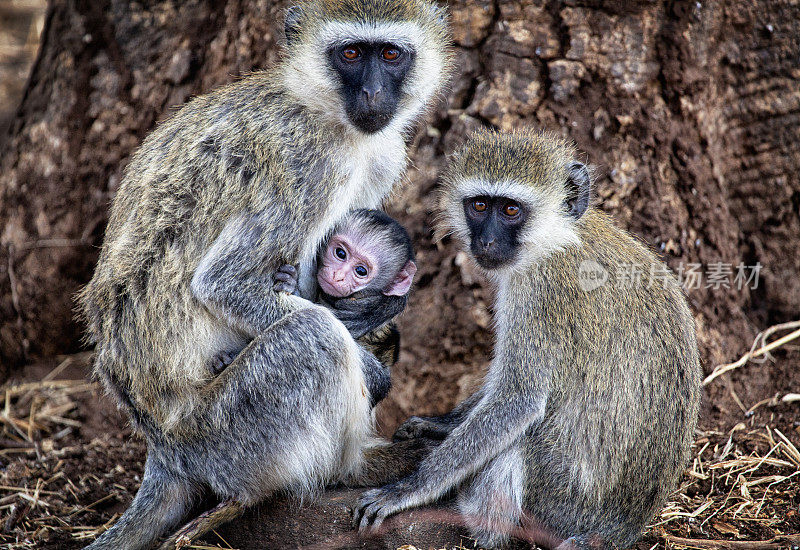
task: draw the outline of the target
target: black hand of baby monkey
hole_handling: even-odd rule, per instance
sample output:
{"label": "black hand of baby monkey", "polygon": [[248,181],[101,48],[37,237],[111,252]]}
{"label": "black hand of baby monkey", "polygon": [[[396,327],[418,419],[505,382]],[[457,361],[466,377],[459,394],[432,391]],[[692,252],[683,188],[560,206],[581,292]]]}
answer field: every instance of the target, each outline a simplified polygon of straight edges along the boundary
{"label": "black hand of baby monkey", "polygon": [[353,337],[357,339],[369,332],[383,325],[398,315],[404,310],[407,303],[407,296],[388,296],[381,293],[368,293],[362,294],[358,292],[348,297],[342,298],[324,297],[324,301],[328,303],[334,314],[346,327]]}
{"label": "black hand of baby monkey", "polygon": [[288,264],[287,264],[280,267],[276,272],[273,277],[274,282],[273,289],[276,292],[283,292],[296,295],[298,294],[297,286],[298,282],[298,272],[296,267]]}

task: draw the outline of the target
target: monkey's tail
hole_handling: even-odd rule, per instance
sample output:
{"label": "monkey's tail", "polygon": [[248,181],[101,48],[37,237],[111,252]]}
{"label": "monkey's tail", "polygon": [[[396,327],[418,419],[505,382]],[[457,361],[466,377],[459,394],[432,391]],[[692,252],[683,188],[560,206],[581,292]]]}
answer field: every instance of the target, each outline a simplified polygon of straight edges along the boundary
{"label": "monkey's tail", "polygon": [[130,506],[115,524],[88,546],[84,550],[147,550],[161,537],[176,527],[190,509],[193,503],[195,492],[189,482],[181,479],[166,469],[157,461],[148,456],[141,486]]}

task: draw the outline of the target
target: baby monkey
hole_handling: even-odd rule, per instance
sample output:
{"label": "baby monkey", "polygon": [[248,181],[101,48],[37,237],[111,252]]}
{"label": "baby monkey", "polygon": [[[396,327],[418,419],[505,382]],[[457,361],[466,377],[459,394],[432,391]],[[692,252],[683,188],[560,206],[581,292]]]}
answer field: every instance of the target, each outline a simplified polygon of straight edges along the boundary
{"label": "baby monkey", "polygon": [[[351,212],[336,228],[318,257],[317,282],[319,286],[316,301],[330,309],[345,325],[353,336],[385,365],[392,366],[398,359],[400,335],[391,321],[405,309],[409,292],[417,269],[411,239],[403,226],[380,210],[359,209]],[[274,291],[297,294],[297,268],[285,264],[274,275]],[[211,367],[214,374],[219,374],[234,358],[240,349],[232,353],[222,353],[215,358]],[[388,385],[380,388],[370,388],[374,404],[384,398],[389,389]]]}

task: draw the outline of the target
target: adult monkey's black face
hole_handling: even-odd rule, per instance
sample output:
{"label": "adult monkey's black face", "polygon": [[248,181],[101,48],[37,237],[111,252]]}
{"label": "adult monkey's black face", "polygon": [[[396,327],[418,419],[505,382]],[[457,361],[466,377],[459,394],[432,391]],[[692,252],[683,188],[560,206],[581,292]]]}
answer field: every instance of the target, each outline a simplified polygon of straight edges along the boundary
{"label": "adult monkey's black face", "polygon": [[330,63],[339,76],[346,112],[351,122],[364,133],[374,133],[380,131],[392,120],[399,104],[403,82],[414,61],[414,52],[390,43],[357,42],[335,47],[329,50]]}
{"label": "adult monkey's black face", "polygon": [[488,269],[497,269],[512,263],[516,258],[521,244],[520,235],[529,216],[528,208],[509,198],[497,196],[479,196],[465,199],[463,203],[467,224],[469,228],[471,241],[470,246],[471,252],[481,267]]}

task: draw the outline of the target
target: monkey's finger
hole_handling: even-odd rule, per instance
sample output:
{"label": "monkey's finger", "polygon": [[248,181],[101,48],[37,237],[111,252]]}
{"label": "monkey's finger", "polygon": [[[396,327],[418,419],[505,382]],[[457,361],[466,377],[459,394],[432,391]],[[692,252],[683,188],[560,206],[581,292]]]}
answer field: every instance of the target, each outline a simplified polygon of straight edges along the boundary
{"label": "monkey's finger", "polygon": [[287,273],[282,272],[278,272],[273,276],[274,280],[284,282],[291,282],[295,280],[295,279],[294,275]]}
{"label": "monkey's finger", "polygon": [[388,514],[388,512],[385,507],[380,507],[376,512],[372,523],[371,532],[373,533],[377,533],[382,525]]}
{"label": "monkey's finger", "polygon": [[359,526],[359,532],[363,532],[367,531],[380,505],[378,502],[372,502],[367,505],[363,507],[363,514],[360,521]]}
{"label": "monkey's finger", "polygon": [[273,285],[273,290],[276,292],[283,292],[288,294],[292,294],[295,289],[295,285],[287,283],[279,282]]}
{"label": "monkey's finger", "polygon": [[367,532],[370,524],[371,513],[367,510],[365,510],[360,522],[358,530],[360,532]]}
{"label": "monkey's finger", "polygon": [[285,264],[278,269],[278,274],[286,274],[292,277],[296,277],[297,273],[297,268],[294,266],[289,264]]}
{"label": "monkey's finger", "polygon": [[354,509],[353,513],[352,526],[354,528],[358,528],[365,514],[365,508],[374,501],[367,497],[368,493],[373,492],[371,491],[363,493]]}

